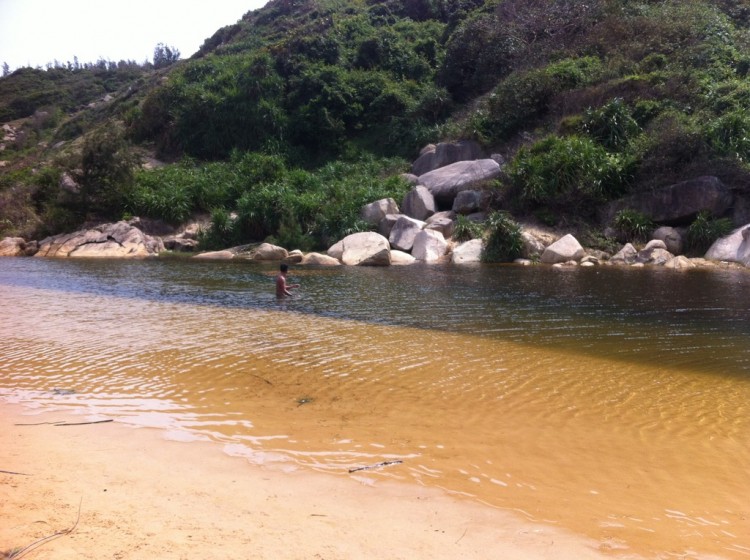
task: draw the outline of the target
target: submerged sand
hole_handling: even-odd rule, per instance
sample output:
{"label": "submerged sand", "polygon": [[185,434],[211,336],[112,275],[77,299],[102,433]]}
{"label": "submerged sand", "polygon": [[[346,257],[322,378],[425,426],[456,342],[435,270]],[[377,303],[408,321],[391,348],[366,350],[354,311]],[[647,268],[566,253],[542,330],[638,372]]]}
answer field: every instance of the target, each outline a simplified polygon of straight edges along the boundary
{"label": "submerged sand", "polygon": [[[365,484],[360,479],[304,471],[278,472],[223,453],[218,443],[168,441],[159,429],[136,429],[115,422],[61,427],[52,422],[84,422],[87,417],[55,412],[36,413],[18,405],[0,404],[0,479],[0,553],[21,548],[50,535],[76,527],[71,532],[41,542],[22,556],[27,558],[158,559],[375,559],[580,559],[609,557],[594,549],[591,542],[547,525],[530,523],[517,514],[452,497],[437,489],[390,481]],[[46,422],[31,426],[16,425]]]}

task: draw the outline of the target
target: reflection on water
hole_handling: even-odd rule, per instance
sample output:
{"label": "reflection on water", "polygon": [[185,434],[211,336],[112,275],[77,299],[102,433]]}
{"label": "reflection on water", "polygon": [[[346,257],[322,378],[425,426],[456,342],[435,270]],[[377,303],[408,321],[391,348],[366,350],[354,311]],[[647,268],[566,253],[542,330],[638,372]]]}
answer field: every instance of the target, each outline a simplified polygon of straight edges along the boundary
{"label": "reflection on water", "polygon": [[[241,263],[201,263],[174,261],[54,261],[38,259],[1,259],[0,264],[0,372],[0,396],[37,407],[76,407],[139,425],[165,428],[172,439],[210,439],[224,443],[226,452],[280,468],[311,468],[372,481],[384,476],[432,485],[589,535],[617,555],[743,558],[750,555],[750,459],[748,407],[750,392],[748,274],[722,271],[680,273],[606,268],[565,271],[550,268],[417,266],[382,269],[295,269],[289,279],[302,284],[300,297],[279,308],[273,292],[274,268]],[[348,475],[349,468],[402,459],[402,464]]]}

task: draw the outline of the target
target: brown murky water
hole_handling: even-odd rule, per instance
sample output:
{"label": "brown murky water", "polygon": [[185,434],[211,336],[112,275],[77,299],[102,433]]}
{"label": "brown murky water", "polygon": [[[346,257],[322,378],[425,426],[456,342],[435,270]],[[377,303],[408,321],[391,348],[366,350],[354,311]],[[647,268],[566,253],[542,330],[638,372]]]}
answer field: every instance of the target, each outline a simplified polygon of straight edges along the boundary
{"label": "brown murky water", "polygon": [[[720,273],[694,275],[577,271],[567,276],[545,269],[428,267],[394,270],[298,270],[294,279],[303,284],[303,298],[280,306],[272,296],[271,269],[184,263],[59,263],[39,260],[0,260],[0,398],[37,407],[72,407],[137,425],[164,428],[171,439],[223,441],[225,452],[278,469],[308,468],[369,482],[385,477],[432,486],[589,536],[616,557],[683,558],[750,558],[750,349],[747,345],[750,274]],[[403,462],[350,474],[348,470],[385,461]]]}

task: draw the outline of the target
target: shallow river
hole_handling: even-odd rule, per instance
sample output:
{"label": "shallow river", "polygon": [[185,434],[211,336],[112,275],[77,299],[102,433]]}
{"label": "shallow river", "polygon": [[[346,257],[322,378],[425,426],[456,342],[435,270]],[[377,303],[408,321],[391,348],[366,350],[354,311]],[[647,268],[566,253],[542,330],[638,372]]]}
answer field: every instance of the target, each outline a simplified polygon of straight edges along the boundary
{"label": "shallow river", "polygon": [[[600,549],[622,558],[750,558],[750,272],[633,270],[610,267],[563,270],[545,267],[417,265],[407,267],[314,269],[292,268],[289,281],[301,283],[300,298],[280,304],[273,295],[274,267],[234,262],[8,259],[0,260],[0,399],[42,409],[70,409],[131,424],[165,429],[169,438],[187,441],[205,438],[223,443],[226,452],[272,468],[317,470],[370,482],[387,478],[433,486],[590,537]],[[348,470],[387,461],[399,463],[349,474]]]}

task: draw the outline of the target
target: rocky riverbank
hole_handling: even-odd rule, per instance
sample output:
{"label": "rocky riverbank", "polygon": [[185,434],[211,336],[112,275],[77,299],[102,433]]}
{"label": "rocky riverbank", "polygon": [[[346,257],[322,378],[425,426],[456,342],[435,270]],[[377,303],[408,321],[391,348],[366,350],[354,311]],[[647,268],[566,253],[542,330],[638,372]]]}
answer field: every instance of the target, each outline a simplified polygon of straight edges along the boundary
{"label": "rocky riverbank", "polygon": [[[486,243],[481,238],[460,242],[454,238],[458,221],[483,223],[490,212],[490,193],[486,185],[502,173],[502,156],[484,154],[478,145],[470,141],[426,146],[405,177],[413,186],[400,203],[391,198],[375,201],[361,208],[360,217],[373,231],[350,234],[329,248],[325,254],[301,252],[265,243],[231,248],[221,251],[197,253],[196,259],[246,259],[256,261],[280,261],[304,265],[332,266],[343,265],[374,266],[404,265],[419,262],[447,262],[462,264],[481,262]],[[722,265],[750,267],[750,205],[714,177],[700,177],[693,180],[621,199],[605,205],[600,211],[604,232],[613,238],[616,234],[611,226],[617,213],[627,209],[641,213],[657,224],[647,243],[639,248],[627,242],[614,254],[584,247],[573,234],[522,223],[520,257],[514,261],[520,265],[545,264],[556,266],[595,266],[603,264],[622,266],[661,266],[676,269]],[[72,233],[53,236],[38,242],[8,237],[0,241],[0,256],[141,258],[153,256],[166,252],[194,252],[199,250],[198,233],[202,223],[193,221],[178,228],[147,219],[134,218],[126,222],[98,225]],[[702,211],[714,216],[729,216],[738,227],[729,235],[716,241],[702,258],[689,258],[683,254],[685,225]]]}

